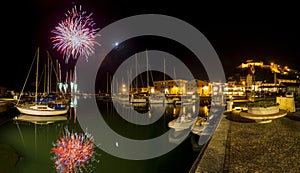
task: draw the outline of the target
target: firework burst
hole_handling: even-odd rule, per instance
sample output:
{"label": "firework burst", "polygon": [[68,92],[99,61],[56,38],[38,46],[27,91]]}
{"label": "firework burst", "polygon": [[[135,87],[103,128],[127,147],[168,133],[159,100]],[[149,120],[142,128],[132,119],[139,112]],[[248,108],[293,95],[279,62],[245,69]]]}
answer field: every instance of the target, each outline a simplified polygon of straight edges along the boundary
{"label": "firework burst", "polygon": [[94,140],[91,134],[87,133],[88,132],[78,134],[73,132],[71,134],[67,128],[65,128],[65,134],[52,145],[55,147],[51,148],[51,149],[50,153],[53,154],[52,161],[54,161],[55,165],[55,169],[60,173],[72,173],[83,172],[84,169],[86,172],[89,166],[85,166],[95,161],[95,146],[93,142]]}
{"label": "firework burst", "polygon": [[82,11],[81,6],[79,6],[79,10],[74,6],[71,11],[66,12],[66,19],[62,20],[51,32],[55,35],[50,38],[51,39],[55,49],[62,54],[64,59],[68,62],[69,58],[72,57],[76,60],[79,56],[84,55],[88,60],[88,56],[94,53],[94,47],[96,44],[99,45],[96,41],[97,32],[100,29],[95,29],[95,23],[93,20],[92,13],[88,15],[86,11]]}

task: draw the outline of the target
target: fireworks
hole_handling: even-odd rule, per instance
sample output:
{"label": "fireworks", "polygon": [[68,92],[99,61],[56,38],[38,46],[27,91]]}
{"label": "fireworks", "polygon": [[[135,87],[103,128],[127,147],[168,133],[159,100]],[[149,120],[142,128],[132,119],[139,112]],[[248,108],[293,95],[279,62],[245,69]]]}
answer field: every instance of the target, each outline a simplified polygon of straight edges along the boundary
{"label": "fireworks", "polygon": [[96,44],[100,45],[95,40],[97,33],[98,29],[94,29],[95,23],[92,18],[92,13],[87,15],[87,12],[81,10],[81,5],[78,11],[75,5],[70,12],[66,13],[66,18],[59,23],[55,28],[55,29],[51,31],[54,35],[51,39],[54,45],[53,47],[59,52],[63,55],[63,59],[65,59],[67,63],[70,57],[72,57],[76,60],[79,56],[84,55],[87,59],[89,55],[94,54],[94,47]]}
{"label": "fireworks", "polygon": [[53,162],[54,161],[57,172],[62,173],[72,173],[83,172],[83,170],[87,170],[87,166],[85,166],[85,165],[90,163],[95,160],[95,145],[93,144],[93,140],[94,140],[91,134],[87,133],[88,132],[78,134],[76,133],[70,133],[68,129],[66,127],[65,130],[65,134],[58,140],[52,145],[55,147],[51,148],[50,154],[51,153],[55,155],[52,158]]}

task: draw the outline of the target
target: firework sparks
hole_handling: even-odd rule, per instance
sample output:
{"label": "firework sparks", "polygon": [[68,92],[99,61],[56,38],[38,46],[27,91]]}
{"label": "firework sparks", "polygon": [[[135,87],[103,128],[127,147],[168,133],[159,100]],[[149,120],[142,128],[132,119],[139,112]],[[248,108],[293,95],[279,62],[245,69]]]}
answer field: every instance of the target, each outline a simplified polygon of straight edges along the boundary
{"label": "firework sparks", "polygon": [[95,160],[95,145],[93,144],[93,140],[94,140],[91,134],[87,133],[88,132],[78,134],[76,133],[70,133],[68,129],[66,127],[65,130],[65,134],[58,140],[52,145],[55,147],[51,148],[50,154],[51,153],[55,155],[52,158],[53,162],[54,161],[57,172],[62,173],[72,173],[83,172],[83,170],[87,170],[87,166],[85,166],[85,165],[90,163]]}
{"label": "firework sparks", "polygon": [[66,18],[59,23],[55,28],[55,29],[51,31],[54,35],[51,39],[54,46],[53,46],[56,50],[62,54],[67,63],[70,57],[72,57],[75,59],[82,55],[88,59],[88,55],[89,56],[94,53],[94,47],[96,44],[99,45],[94,38],[96,38],[98,29],[95,29],[95,22],[93,21],[92,14],[87,14],[87,12],[81,10],[81,5],[78,11],[75,5],[70,12],[69,10],[66,14]]}

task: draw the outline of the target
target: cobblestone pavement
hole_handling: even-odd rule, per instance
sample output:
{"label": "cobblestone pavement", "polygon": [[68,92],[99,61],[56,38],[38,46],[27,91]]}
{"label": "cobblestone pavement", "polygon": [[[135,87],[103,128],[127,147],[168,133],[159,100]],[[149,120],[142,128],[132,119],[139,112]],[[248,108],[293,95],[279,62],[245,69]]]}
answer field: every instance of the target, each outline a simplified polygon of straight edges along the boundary
{"label": "cobblestone pavement", "polygon": [[[249,119],[244,118],[239,115],[239,112],[226,112],[216,132],[207,147],[195,171],[196,173],[213,172],[240,173],[300,173],[300,114],[299,105],[296,105],[297,111],[295,112],[290,112],[285,116],[274,120],[270,123],[261,124]],[[222,135],[222,139],[220,142],[220,135]]]}
{"label": "cobblestone pavement", "polygon": [[285,172],[296,173],[300,173],[300,113],[296,112],[297,113],[289,113],[284,117],[273,120],[271,123],[264,124],[260,124],[241,117],[237,114],[231,114],[227,117],[230,122],[228,131],[226,152],[225,157],[224,172],[241,173],[256,173],[260,172],[263,173],[276,172],[281,173]]}

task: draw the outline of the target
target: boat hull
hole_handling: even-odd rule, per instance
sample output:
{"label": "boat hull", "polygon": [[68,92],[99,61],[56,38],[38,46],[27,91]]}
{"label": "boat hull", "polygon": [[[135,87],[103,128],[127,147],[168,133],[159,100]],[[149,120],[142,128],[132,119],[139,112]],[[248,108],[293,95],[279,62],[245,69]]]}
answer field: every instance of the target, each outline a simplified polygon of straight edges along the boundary
{"label": "boat hull", "polygon": [[51,116],[58,115],[67,114],[68,110],[67,109],[63,110],[37,110],[30,108],[16,107],[20,113],[29,115],[44,116]]}

